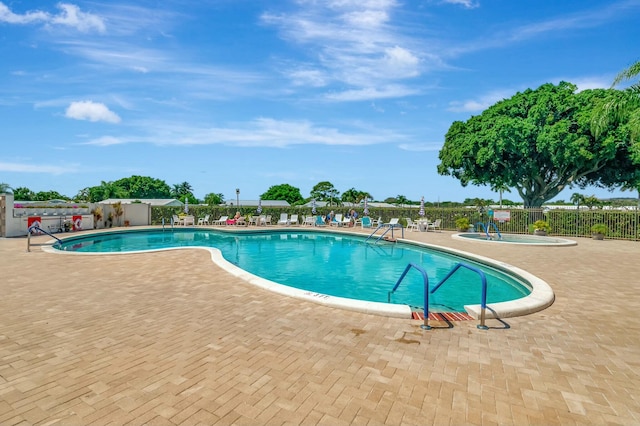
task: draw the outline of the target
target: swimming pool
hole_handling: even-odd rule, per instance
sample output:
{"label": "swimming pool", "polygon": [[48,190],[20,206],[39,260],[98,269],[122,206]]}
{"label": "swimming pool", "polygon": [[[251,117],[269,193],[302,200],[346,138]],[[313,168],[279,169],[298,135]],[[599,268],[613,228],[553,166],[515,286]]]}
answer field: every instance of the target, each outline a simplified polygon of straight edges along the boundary
{"label": "swimming pool", "polygon": [[[363,236],[340,234],[326,232],[278,230],[267,231],[229,232],[208,229],[204,230],[185,229],[181,230],[151,230],[101,233],[65,239],[58,250],[76,253],[120,253],[173,248],[204,247],[219,250],[223,258],[237,269],[230,268],[238,276],[248,273],[271,282],[298,289],[314,300],[330,298],[345,299],[387,304],[390,291],[408,263],[420,264],[426,271],[432,288],[460,261],[480,267],[488,278],[488,303],[498,304],[520,299],[531,294],[531,282],[508,271],[506,265],[498,268],[444,251],[410,244],[368,244]],[[479,277],[471,271],[460,270],[439,290],[430,296],[430,311],[464,311],[466,306],[480,304],[481,284]],[[422,275],[409,273],[393,296],[390,303],[422,309],[424,293]]]}
{"label": "swimming pool", "polygon": [[458,239],[462,239],[485,242],[492,243],[515,244],[526,244],[540,246],[540,245],[557,246],[571,246],[578,245],[576,241],[556,237],[516,234],[500,234],[500,238],[496,233],[490,233],[491,238],[487,238],[486,233],[478,232],[469,232],[465,233],[453,234],[452,237]]}

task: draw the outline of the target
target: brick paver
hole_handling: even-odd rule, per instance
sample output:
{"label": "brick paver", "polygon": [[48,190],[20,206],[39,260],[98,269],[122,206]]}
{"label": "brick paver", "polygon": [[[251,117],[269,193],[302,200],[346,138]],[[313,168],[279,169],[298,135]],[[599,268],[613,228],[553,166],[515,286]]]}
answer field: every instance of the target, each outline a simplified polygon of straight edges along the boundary
{"label": "brick paver", "polygon": [[[506,320],[509,330],[496,320],[487,321],[490,331],[477,330],[475,321],[457,321],[452,329],[421,330],[419,321],[381,317],[331,308],[274,294],[247,284],[213,265],[207,252],[198,249],[115,256],[65,256],[42,252],[37,245],[27,254],[26,239],[0,239],[0,424],[187,425],[323,424],[327,425],[366,424],[563,424],[640,424],[640,284],[640,242],[580,239],[575,247],[527,247],[453,240],[448,232],[406,232],[407,237],[476,253],[518,266],[546,280],[556,292],[556,303],[540,313]],[[33,243],[44,243],[48,237],[34,237]]]}

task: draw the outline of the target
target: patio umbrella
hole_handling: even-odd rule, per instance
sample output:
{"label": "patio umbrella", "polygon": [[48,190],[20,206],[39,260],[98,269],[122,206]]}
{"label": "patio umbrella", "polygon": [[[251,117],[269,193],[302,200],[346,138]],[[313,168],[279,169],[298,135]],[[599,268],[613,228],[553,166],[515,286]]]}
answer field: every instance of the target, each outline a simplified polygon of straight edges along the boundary
{"label": "patio umbrella", "polygon": [[421,198],[419,214],[421,217],[425,215],[424,202],[424,197]]}
{"label": "patio umbrella", "polygon": [[259,201],[258,205],[257,210],[256,210],[259,215],[262,211],[261,200],[260,198]]}
{"label": "patio umbrella", "polygon": [[312,201],[312,214],[316,215],[315,214],[317,213],[316,208],[316,201],[314,198]]}
{"label": "patio umbrella", "polygon": [[188,213],[188,198],[185,197],[184,212],[187,213]]}
{"label": "patio umbrella", "polygon": [[367,197],[365,197],[364,200],[364,214],[367,215],[369,214],[368,203]]}

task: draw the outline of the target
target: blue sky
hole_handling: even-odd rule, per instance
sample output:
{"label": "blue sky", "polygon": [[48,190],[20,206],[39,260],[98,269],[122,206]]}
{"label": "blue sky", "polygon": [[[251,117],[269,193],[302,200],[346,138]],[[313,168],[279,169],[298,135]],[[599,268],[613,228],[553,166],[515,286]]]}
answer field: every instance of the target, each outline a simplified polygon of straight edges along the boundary
{"label": "blue sky", "polygon": [[[256,199],[271,186],[286,183],[298,187],[305,198],[316,183],[329,180],[340,193],[352,187],[370,193],[378,200],[401,195],[413,200],[458,201],[473,197],[499,198],[486,187],[462,187],[455,178],[437,175],[438,153],[451,122],[467,119],[501,99],[548,82],[571,81],[581,89],[608,87],[618,72],[640,58],[640,0],[523,1],[503,0],[318,0],[79,1],[64,2],[0,0],[0,136],[0,182],[37,191],[55,190],[71,197],[83,188],[133,175],[152,176],[172,185],[189,181],[197,198],[209,193],[222,193],[228,201],[235,199],[235,188],[240,188],[240,199]],[[636,197],[634,193],[592,189],[566,189],[558,198],[568,200],[574,191],[603,198],[614,196]],[[520,201],[516,191],[504,197]]]}

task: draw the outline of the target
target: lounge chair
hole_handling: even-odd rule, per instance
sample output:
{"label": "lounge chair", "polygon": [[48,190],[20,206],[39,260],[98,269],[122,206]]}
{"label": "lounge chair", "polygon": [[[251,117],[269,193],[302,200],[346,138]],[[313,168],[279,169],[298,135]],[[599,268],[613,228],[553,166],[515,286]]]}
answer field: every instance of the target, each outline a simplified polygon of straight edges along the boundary
{"label": "lounge chair", "polygon": [[436,222],[430,223],[427,226],[427,230],[431,229],[435,231],[437,228],[440,232],[441,230],[441,219],[438,219],[434,221]]}
{"label": "lounge chair", "polygon": [[270,215],[266,215],[264,222],[265,225],[272,225],[272,216]]}
{"label": "lounge chair", "polygon": [[341,226],[343,222],[343,215],[338,213],[333,217],[329,224],[331,226]]}
{"label": "lounge chair", "polygon": [[302,226],[313,226],[316,220],[314,216],[307,216],[303,219],[302,224]]}
{"label": "lounge chair", "polygon": [[288,225],[289,221],[288,213],[281,213],[280,216],[280,218],[277,223],[279,225]]}
{"label": "lounge chair", "polygon": [[409,230],[413,230],[418,231],[418,224],[417,222],[413,222],[411,218],[405,218],[405,219],[407,223],[407,229]]}
{"label": "lounge chair", "polygon": [[361,226],[363,229],[366,228],[371,228],[372,226],[372,221],[370,217],[366,216],[361,218]]}
{"label": "lounge chair", "polygon": [[372,226],[379,226],[383,224],[382,218],[381,216],[377,218],[379,219],[373,220],[372,221]]}
{"label": "lounge chair", "polygon": [[187,215],[182,219],[182,223],[184,226],[191,225],[195,225],[195,217],[192,215]]}
{"label": "lounge chair", "polygon": [[298,221],[298,214],[292,214],[289,221],[291,226],[296,226],[299,224]]}
{"label": "lounge chair", "polygon": [[172,218],[173,225],[180,225],[184,223],[182,219],[177,215],[173,215]]}
{"label": "lounge chair", "polygon": [[398,228],[402,228],[402,224],[400,223],[399,222],[399,218],[391,218],[389,222],[384,224],[385,226],[389,227]]}
{"label": "lounge chair", "polygon": [[210,225],[209,219],[210,221],[210,215],[206,214],[203,218],[199,218],[198,221],[198,225]]}
{"label": "lounge chair", "polygon": [[216,225],[225,225],[227,224],[228,216],[221,216],[219,219],[214,221],[213,224]]}
{"label": "lounge chair", "polygon": [[326,225],[323,216],[319,215],[317,216],[315,221],[314,226],[319,227],[325,226]]}
{"label": "lounge chair", "polygon": [[349,217],[344,217],[342,220],[341,224],[338,225],[342,226],[346,226],[349,227],[351,224],[351,218]]}

